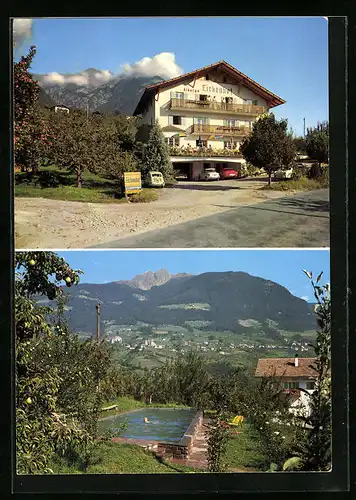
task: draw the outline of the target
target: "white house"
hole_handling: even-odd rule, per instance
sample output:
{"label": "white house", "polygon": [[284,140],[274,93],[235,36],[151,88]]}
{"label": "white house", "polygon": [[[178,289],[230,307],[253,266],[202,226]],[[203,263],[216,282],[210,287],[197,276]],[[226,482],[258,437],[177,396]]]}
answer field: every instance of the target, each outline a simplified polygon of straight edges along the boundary
{"label": "white house", "polygon": [[110,339],[110,343],[122,342],[122,337],[118,336],[115,336]]}
{"label": "white house", "polygon": [[250,133],[254,120],[274,107],[286,102],[223,60],[213,64],[160,83],[146,87],[144,92],[134,112],[134,116],[141,116],[142,120],[138,135],[139,139],[146,141],[151,124],[158,120],[171,151],[171,159],[175,169],[185,172],[188,179],[197,179],[204,166],[211,166],[218,169],[223,166],[239,169],[244,162],[239,152],[239,145],[243,138]]}
{"label": "white house", "polygon": [[49,108],[55,112],[59,112],[57,111],[69,113],[70,111],[70,110],[67,106],[61,105],[56,105]]}
{"label": "white house", "polygon": [[258,360],[255,376],[260,378],[269,377],[274,377],[280,381],[284,388],[285,392],[289,395],[291,403],[290,410],[295,414],[304,414],[309,413],[309,396],[314,390],[316,377],[315,362],[316,358],[299,358],[297,355],[293,358],[263,358]]}

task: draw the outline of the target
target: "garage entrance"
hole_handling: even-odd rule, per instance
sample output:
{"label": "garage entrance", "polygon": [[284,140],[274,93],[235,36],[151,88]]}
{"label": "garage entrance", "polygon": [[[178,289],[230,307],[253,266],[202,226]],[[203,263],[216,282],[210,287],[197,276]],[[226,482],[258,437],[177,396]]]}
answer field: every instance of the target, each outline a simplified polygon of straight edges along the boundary
{"label": "garage entrance", "polygon": [[172,163],[175,174],[175,178],[178,180],[188,180],[188,181],[192,180],[192,167],[193,167],[192,163],[174,162]]}

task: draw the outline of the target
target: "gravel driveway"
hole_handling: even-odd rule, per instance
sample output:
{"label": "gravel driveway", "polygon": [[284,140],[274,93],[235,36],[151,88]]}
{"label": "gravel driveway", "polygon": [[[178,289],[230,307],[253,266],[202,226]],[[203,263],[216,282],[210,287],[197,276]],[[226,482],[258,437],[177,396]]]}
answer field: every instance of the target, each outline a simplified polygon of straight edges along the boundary
{"label": "gravel driveway", "polygon": [[41,198],[15,198],[15,245],[17,249],[54,249],[85,248],[125,237],[171,226],[229,210],[233,207],[237,207],[283,197],[293,193],[259,190],[266,182],[265,178],[206,182],[180,182],[172,188],[165,188],[159,192],[159,200],[150,203],[106,204],[61,201]]}

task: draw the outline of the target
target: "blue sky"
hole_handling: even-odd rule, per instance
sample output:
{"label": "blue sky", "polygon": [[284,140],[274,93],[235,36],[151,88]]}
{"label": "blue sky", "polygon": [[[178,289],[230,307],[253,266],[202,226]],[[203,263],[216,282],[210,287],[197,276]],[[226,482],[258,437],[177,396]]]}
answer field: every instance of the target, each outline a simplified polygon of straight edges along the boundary
{"label": "blue sky", "polygon": [[288,118],[289,124],[298,135],[303,133],[303,116],[307,126],[314,126],[317,122],[328,119],[328,22],[324,17],[304,18],[259,18],[211,17],[207,18],[157,18],[105,19],[35,19],[32,28],[32,39],[27,39],[21,48],[24,52],[31,42],[38,47],[32,70],[37,73],[58,73],[79,72],[91,67],[101,70],[109,70],[115,73],[122,72],[122,64],[133,64],[145,57],[152,58],[159,53],[166,52],[175,54],[175,62],[183,71],[187,72],[223,59],[288,102],[274,110],[277,116]]}
{"label": "blue sky", "polygon": [[147,251],[143,250],[102,250],[57,252],[75,269],[81,269],[85,272],[81,279],[81,283],[102,283],[130,279],[137,274],[141,274],[149,270],[154,271],[165,268],[172,274],[184,272],[192,274],[199,274],[205,272],[230,271],[241,271],[276,282],[284,286],[292,293],[307,300],[312,299],[312,288],[302,270],[312,271],[315,277],[323,270],[323,283],[330,283],[330,263],[329,251],[325,250],[247,250],[151,250]]}

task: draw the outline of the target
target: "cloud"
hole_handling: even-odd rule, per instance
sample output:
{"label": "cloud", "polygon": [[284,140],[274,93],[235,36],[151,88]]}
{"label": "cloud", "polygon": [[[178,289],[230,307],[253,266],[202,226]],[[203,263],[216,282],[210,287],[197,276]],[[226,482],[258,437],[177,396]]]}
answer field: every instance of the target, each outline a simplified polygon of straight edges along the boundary
{"label": "cloud", "polygon": [[171,52],[163,52],[151,57],[145,57],[133,64],[126,64],[122,65],[122,68],[125,73],[135,76],[160,76],[167,79],[173,78],[183,73],[182,67],[178,66],[175,60],[175,54]]}
{"label": "cloud", "polygon": [[17,18],[13,20],[13,39],[16,47],[20,46],[25,40],[33,38],[32,37],[33,19],[27,18]]}
{"label": "cloud", "polygon": [[300,298],[306,301],[309,301],[310,297],[308,296],[301,296]]}
{"label": "cloud", "polygon": [[89,86],[87,85],[97,86],[101,85],[105,83],[115,76],[108,70],[87,70],[76,74],[62,74],[55,72],[49,73],[43,76],[43,83],[48,84],[56,84],[58,85],[71,83],[75,84],[79,86]]}
{"label": "cloud", "polygon": [[80,86],[99,86],[107,82],[113,78],[120,75],[127,76],[159,76],[163,78],[168,79],[175,77],[183,73],[182,68],[178,66],[175,60],[175,54],[170,52],[163,52],[151,57],[144,57],[140,60],[132,64],[127,63],[121,66],[121,71],[116,75],[108,70],[99,70],[91,69],[71,74],[64,74],[56,72],[47,73],[39,80],[48,85],[61,85],[71,83]]}

